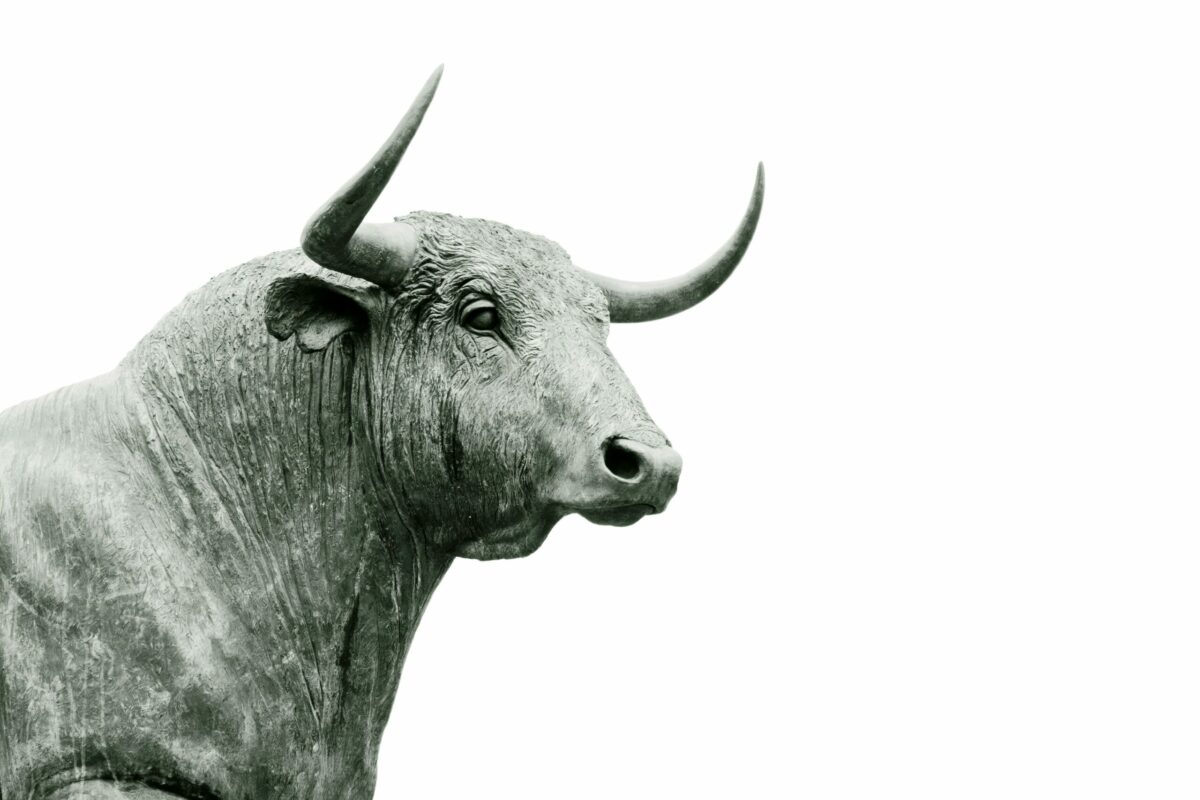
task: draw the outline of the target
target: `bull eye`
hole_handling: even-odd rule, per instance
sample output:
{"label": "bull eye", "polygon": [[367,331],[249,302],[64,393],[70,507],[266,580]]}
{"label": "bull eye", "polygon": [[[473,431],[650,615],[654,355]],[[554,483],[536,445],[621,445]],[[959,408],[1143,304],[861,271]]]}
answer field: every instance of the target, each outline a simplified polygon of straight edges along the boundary
{"label": "bull eye", "polygon": [[493,331],[499,327],[500,319],[498,311],[490,301],[480,300],[472,303],[463,310],[461,318],[463,325],[472,331],[481,332]]}

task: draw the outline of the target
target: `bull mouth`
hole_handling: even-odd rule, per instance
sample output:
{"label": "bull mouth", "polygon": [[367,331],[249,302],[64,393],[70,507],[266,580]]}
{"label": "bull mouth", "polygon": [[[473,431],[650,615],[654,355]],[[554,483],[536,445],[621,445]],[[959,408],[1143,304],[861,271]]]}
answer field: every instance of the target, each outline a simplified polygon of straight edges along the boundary
{"label": "bull mouth", "polygon": [[577,511],[590,522],[597,524],[622,527],[630,525],[636,522],[646,515],[657,513],[658,509],[648,503],[637,503],[624,505],[582,509]]}

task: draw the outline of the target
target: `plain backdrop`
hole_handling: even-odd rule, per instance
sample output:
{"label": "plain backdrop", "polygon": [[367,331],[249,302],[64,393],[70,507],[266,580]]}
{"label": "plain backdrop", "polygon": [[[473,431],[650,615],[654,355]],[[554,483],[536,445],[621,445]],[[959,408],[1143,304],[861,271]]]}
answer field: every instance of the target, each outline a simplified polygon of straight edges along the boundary
{"label": "plain backdrop", "polygon": [[713,299],[676,319],[614,328],[610,345],[686,463],[679,493],[668,513],[620,530],[567,519],[535,556],[514,562],[458,562],[434,597],[407,664],[381,755],[378,798],[1193,798],[1200,794],[1200,372],[1200,112],[1200,32],[1193,4],[1143,2],[591,4],[373,4],[7,4],[0,14],[2,282],[0,286],[0,408],[107,370],[185,294],[221,270],[297,242],[302,223],[376,149],[435,65],[447,63],[440,93],[373,219],[423,208],[493,218],[559,240],[581,266],[629,278],[663,278],[699,263],[731,233],[763,159],[768,189],[759,233],[739,271]]}

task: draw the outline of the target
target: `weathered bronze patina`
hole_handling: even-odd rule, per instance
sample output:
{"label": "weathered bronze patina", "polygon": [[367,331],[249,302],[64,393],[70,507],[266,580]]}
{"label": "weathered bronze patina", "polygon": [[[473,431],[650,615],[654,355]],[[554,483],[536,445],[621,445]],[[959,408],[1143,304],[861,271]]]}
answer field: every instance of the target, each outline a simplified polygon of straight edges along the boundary
{"label": "weathered bronze patina", "polygon": [[764,192],[761,165],[750,205],[735,235],[711,260],[678,279],[638,285],[581,272],[556,243],[494,222],[421,212],[382,225],[362,222],[421,122],[441,75],[438,70],[378,154],[311,219],[300,249],[269,254],[218,276],[172,311],[113,371],[0,414],[0,795],[5,800],[54,797],[365,798],[373,793],[378,747],[408,647],[429,596],[455,557],[511,558],[534,552],[560,517],[575,512],[601,524],[626,525],[664,509],[675,491],[681,463],[605,346],[608,323],[656,319],[688,308],[715,290],[739,262],[754,232]]}

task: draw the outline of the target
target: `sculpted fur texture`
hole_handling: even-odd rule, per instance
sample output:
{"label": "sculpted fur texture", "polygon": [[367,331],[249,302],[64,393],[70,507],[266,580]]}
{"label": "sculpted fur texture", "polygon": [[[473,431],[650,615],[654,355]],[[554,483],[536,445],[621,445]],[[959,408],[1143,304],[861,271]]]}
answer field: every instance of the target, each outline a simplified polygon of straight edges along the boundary
{"label": "sculpted fur texture", "polygon": [[610,323],[650,320],[694,306],[727,279],[749,245],[762,203],[761,166],[749,208],[733,238],[708,262],[673,280],[635,285],[584,272],[552,241],[493,222],[420,211],[382,225],[363,221],[417,129],[438,83],[439,69],[380,152],[308,222],[300,249],[271,254],[223,273],[185,299],[111,372],[0,413],[0,797],[352,798],[372,795],[378,748],[409,644],[432,592],[454,558],[517,558],[536,551],[560,518],[578,512],[597,523],[624,525],[665,509],[675,490],[682,464],[604,344]]}

